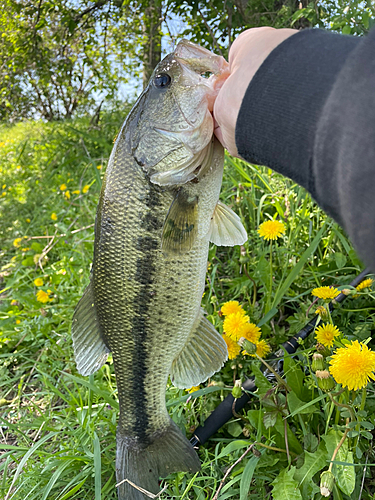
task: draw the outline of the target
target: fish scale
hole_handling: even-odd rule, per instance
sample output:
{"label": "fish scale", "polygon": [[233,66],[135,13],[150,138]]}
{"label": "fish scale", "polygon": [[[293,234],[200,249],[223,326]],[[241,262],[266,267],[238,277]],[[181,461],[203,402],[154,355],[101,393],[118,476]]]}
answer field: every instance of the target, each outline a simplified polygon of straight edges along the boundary
{"label": "fish scale", "polygon": [[127,481],[152,493],[158,493],[158,479],[176,471],[198,471],[201,465],[195,451],[168,414],[165,402],[165,391],[169,375],[173,384],[181,388],[197,385],[219,370],[227,358],[226,343],[203,315],[200,306],[205,283],[209,242],[227,245],[241,244],[248,238],[237,215],[218,201],[223,173],[223,149],[218,140],[212,137],[213,125],[208,105],[213,82],[206,82],[200,73],[213,69],[218,75],[226,64],[223,59],[185,40],[158,65],[149,84],[133,108],[118,135],[108,165],[99,201],[95,227],[94,256],[90,283],[76,309],[72,325],[72,335],[78,371],[85,376],[94,373],[106,361],[108,353],[112,352],[120,409],[117,432],[116,472],[119,500],[143,500],[148,497]]}

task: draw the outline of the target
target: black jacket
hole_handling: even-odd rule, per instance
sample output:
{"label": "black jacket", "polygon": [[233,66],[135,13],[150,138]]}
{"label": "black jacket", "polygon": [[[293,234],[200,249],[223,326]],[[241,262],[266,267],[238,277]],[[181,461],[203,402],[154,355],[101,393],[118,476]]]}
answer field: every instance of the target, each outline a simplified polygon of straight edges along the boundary
{"label": "black jacket", "polygon": [[236,125],[236,143],[240,155],[249,162],[265,165],[291,178],[306,188],[325,211],[344,227],[365,263],[375,272],[375,30],[363,38],[345,36],[314,29],[302,31],[284,41],[266,59],[253,78],[243,99]]}

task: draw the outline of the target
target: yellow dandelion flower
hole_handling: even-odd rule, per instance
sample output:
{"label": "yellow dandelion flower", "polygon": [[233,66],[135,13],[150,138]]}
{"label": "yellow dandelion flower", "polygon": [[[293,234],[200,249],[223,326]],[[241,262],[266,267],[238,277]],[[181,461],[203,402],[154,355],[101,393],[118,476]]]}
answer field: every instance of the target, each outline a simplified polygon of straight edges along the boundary
{"label": "yellow dandelion flower", "polygon": [[55,212],[54,211],[51,215],[51,219],[54,221],[56,221],[58,218]]}
{"label": "yellow dandelion flower", "polygon": [[71,192],[73,193],[71,194],[80,194],[80,190],[75,190]]}
{"label": "yellow dandelion flower", "polygon": [[329,370],[336,382],[351,390],[357,390],[366,386],[370,380],[375,380],[375,352],[369,349],[366,345],[355,340],[349,345],[343,348],[338,348],[331,358]]}
{"label": "yellow dandelion flower", "polygon": [[37,294],[36,295],[37,300],[42,303],[46,303],[50,301],[50,299],[48,293],[47,293],[42,290],[38,290]]}
{"label": "yellow dandelion flower", "polygon": [[198,386],[194,386],[189,389],[186,389],[186,391],[190,394],[199,390],[200,388],[199,384]]}
{"label": "yellow dandelion flower", "polygon": [[229,314],[240,313],[244,315],[245,315],[245,312],[242,307],[239,303],[238,301],[227,301],[229,302],[224,303],[222,307],[221,308],[221,312],[224,316],[228,316]]}
{"label": "yellow dandelion flower", "polygon": [[258,230],[258,234],[266,240],[275,240],[281,236],[285,231],[285,225],[281,222],[277,220],[271,220],[264,222],[260,225]]}
{"label": "yellow dandelion flower", "polygon": [[[266,357],[271,350],[270,347],[265,340],[261,340],[257,342],[252,342],[255,344],[256,348],[256,354],[262,358]],[[243,354],[249,355],[249,354],[247,351],[243,351]],[[256,357],[255,356],[255,354],[250,354],[250,356]]]}
{"label": "yellow dandelion flower", "polygon": [[20,324],[21,322],[21,320],[17,319],[16,322],[16,324]]}
{"label": "yellow dandelion flower", "polygon": [[86,191],[88,191],[90,186],[89,185],[85,185],[82,189],[82,193],[84,194],[88,192]]}
{"label": "yellow dandelion flower", "polygon": [[240,333],[240,337],[244,337],[247,340],[253,343],[257,343],[259,341],[261,334],[261,329],[258,327],[253,323],[247,323],[241,328]]}
{"label": "yellow dandelion flower", "polygon": [[21,252],[26,252],[30,250],[30,247],[26,247],[21,249],[23,251]]}
{"label": "yellow dandelion flower", "polygon": [[228,359],[232,359],[236,358],[239,354],[241,349],[237,342],[236,342],[226,335],[223,335],[223,338],[227,346],[228,354]]}
{"label": "yellow dandelion flower", "polygon": [[17,248],[19,248],[21,246],[22,238],[16,238],[13,242],[13,246]]}
{"label": "yellow dandelion flower", "polygon": [[2,193],[3,198],[5,195],[6,197],[6,192],[5,191],[3,192]]}
{"label": "yellow dandelion flower", "polygon": [[375,281],[371,278],[367,278],[359,284],[356,288],[357,291],[360,291],[367,288],[370,288],[372,284]]}
{"label": "yellow dandelion flower", "polygon": [[66,183],[65,185],[64,183],[60,185],[60,189],[61,191],[65,191],[67,188]]}
{"label": "yellow dandelion flower", "polygon": [[263,358],[267,356],[270,352],[271,351],[270,347],[265,340],[261,340],[258,342],[256,342],[257,349],[256,354],[261,357]]}
{"label": "yellow dandelion flower", "polygon": [[333,299],[340,294],[340,292],[337,288],[328,286],[321,286],[323,287],[319,287],[312,290],[312,295],[325,300]]}
{"label": "yellow dandelion flower", "polygon": [[66,199],[70,199],[71,195],[70,196],[70,191],[68,190],[64,192],[64,197],[65,195]]}
{"label": "yellow dandelion flower", "polygon": [[26,222],[29,223],[31,222],[30,218],[26,218]]}
{"label": "yellow dandelion flower", "polygon": [[18,305],[18,301],[14,299],[11,301],[11,306],[15,306]]}
{"label": "yellow dandelion flower", "polygon": [[224,332],[234,341],[238,341],[241,336],[241,330],[244,325],[248,322],[249,318],[248,316],[241,313],[234,313],[228,315],[225,319],[223,325]]}
{"label": "yellow dandelion flower", "polygon": [[324,324],[320,326],[315,330],[317,342],[325,346],[326,347],[332,347],[333,345],[333,341],[335,337],[341,334],[341,333],[337,327],[331,324]]}
{"label": "yellow dandelion flower", "polygon": [[6,184],[3,184],[2,187],[3,191],[6,187]]}
{"label": "yellow dandelion flower", "polygon": [[42,286],[43,286],[43,282],[42,278],[36,278],[34,281],[34,285],[39,287]]}
{"label": "yellow dandelion flower", "polygon": [[102,165],[98,165],[97,168],[99,170],[103,169],[102,168]]}

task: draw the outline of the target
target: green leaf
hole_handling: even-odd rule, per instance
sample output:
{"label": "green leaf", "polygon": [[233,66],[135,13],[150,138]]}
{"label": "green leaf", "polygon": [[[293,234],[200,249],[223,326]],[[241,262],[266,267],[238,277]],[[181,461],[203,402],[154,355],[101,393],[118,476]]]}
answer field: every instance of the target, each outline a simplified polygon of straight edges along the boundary
{"label": "green leaf", "polygon": [[114,399],[106,392],[101,390],[94,385],[87,381],[86,379],[77,377],[66,372],[62,373],[67,377],[84,386],[90,389],[96,394],[102,397],[108,404],[114,408],[119,409],[119,403]]}
{"label": "green leaf", "polygon": [[240,487],[240,500],[246,500],[248,497],[248,493],[253,476],[256,467],[260,457],[252,456],[246,465],[241,478]]}
{"label": "green leaf", "polygon": [[242,433],[242,426],[237,422],[232,422],[228,424],[228,431],[231,436],[236,437],[240,436]]}
{"label": "green leaf", "polygon": [[73,496],[77,491],[79,491],[86,481],[88,477],[86,477],[62,497],[61,498],[60,500],[67,500]]}
{"label": "green leaf", "polygon": [[284,371],[287,383],[291,389],[295,392],[296,396],[301,399],[303,392],[303,385],[304,375],[302,371],[300,366],[296,363],[290,355],[286,355],[284,358]]}
{"label": "green leaf", "polygon": [[321,470],[326,466],[327,462],[327,452],[325,446],[323,442],[321,442],[316,452],[312,453],[305,451],[304,456],[304,465],[295,471],[294,478],[298,483],[301,490],[303,498],[311,498],[312,491],[314,486],[313,477],[317,472]]}
{"label": "green leaf", "polygon": [[309,414],[314,413],[318,410],[316,406],[312,404],[308,405],[307,405],[302,401],[298,398],[294,392],[290,392],[287,397],[288,405],[290,412],[294,414],[292,415],[303,414]]}
{"label": "green leaf", "polygon": [[[342,492],[349,496],[353,493],[355,487],[355,483],[356,479],[354,466],[349,465],[350,464],[354,464],[353,452],[348,451],[344,460],[348,465],[341,465],[335,464],[337,468],[335,476],[336,476],[336,481],[338,486]],[[336,457],[337,461],[339,459]]]}
{"label": "green leaf", "polygon": [[276,308],[271,308],[265,315],[258,323],[257,326],[260,327],[267,323],[268,322],[278,313],[278,309]]}
{"label": "green leaf", "polygon": [[101,455],[100,442],[98,437],[95,431],[94,432],[93,446],[94,450],[94,461],[95,483],[95,500],[101,500]]}
{"label": "green leaf", "polygon": [[13,477],[12,483],[10,489],[11,491],[17,479],[21,473],[27,461],[32,454],[43,444],[54,436],[58,434],[58,432],[50,432],[42,438],[29,449],[24,456],[18,465],[17,469]]}
{"label": "green leaf", "polygon": [[303,500],[297,481],[293,479],[295,473],[296,467],[291,467],[288,472],[287,469],[283,469],[279,474],[275,480],[271,483],[273,487],[272,494],[272,500]]}
{"label": "green leaf", "polygon": [[[324,232],[327,228],[327,221],[325,221],[320,230],[317,234],[312,242],[309,246],[305,251],[285,280],[280,283],[279,287],[276,292],[272,306],[276,307],[285,295],[288,289],[296,278],[300,275],[303,267],[310,257],[315,251],[321,241],[322,236]],[[328,224],[332,226],[332,223]]]}
{"label": "green leaf", "polygon": [[346,35],[350,35],[351,33],[351,27],[348,25],[346,25],[342,30],[342,34]]}
{"label": "green leaf", "polygon": [[249,441],[241,440],[235,440],[237,441],[233,441],[226,446],[220,453],[216,458],[216,460],[222,458],[222,457],[226,457],[231,453],[239,449],[245,448],[251,445]]}
{"label": "green leaf", "polygon": [[171,400],[166,403],[167,408],[175,406],[183,402],[185,402],[189,399],[195,399],[201,396],[215,392],[224,391],[231,391],[231,389],[218,386],[211,386],[209,387],[204,387],[204,388],[194,392],[190,394],[187,394],[176,399]]}
{"label": "green leaf", "polygon": [[313,400],[305,404],[301,407],[290,414],[287,418],[289,418],[295,416],[296,414],[304,412],[304,410],[312,405],[317,402],[321,401],[321,400],[326,398],[326,394],[322,394]]}
{"label": "green leaf", "polygon": [[309,432],[304,436],[303,441],[305,450],[309,451],[310,452],[315,452],[316,448],[317,449],[319,442],[317,437],[313,433]]}
{"label": "green leaf", "polygon": [[263,423],[266,429],[267,429],[274,426],[276,422],[278,413],[279,412],[276,411],[272,412],[266,412],[263,416]]}
{"label": "green leaf", "polygon": [[[288,423],[286,427],[287,429],[287,437],[288,441],[289,449],[297,454],[299,454],[303,452],[302,446],[296,436],[291,430]],[[281,447],[285,447],[285,421],[279,413],[274,427],[280,435],[282,440]]]}
{"label": "green leaf", "polygon": [[340,252],[336,252],[334,255],[335,262],[338,269],[340,269],[344,267],[346,263],[347,260],[345,256]]}
{"label": "green leaf", "polygon": [[[348,441],[345,440],[338,451],[333,464],[332,471],[336,478],[336,482],[341,491],[350,496],[355,487],[355,471],[353,466],[347,465],[337,464],[334,462],[342,462],[350,464],[353,463],[353,454],[348,449]],[[344,433],[331,429],[328,434],[322,437],[325,442],[328,454],[328,460],[332,456]]]}
{"label": "green leaf", "polygon": [[70,466],[74,461],[74,459],[71,459],[64,462],[58,466],[45,488],[44,491],[43,495],[40,500],[46,500],[50,497],[50,493],[55,484],[63,474],[64,470]]}
{"label": "green leaf", "polygon": [[273,387],[272,385],[263,374],[260,369],[257,363],[253,363],[252,366],[252,370],[255,377],[255,383],[258,389],[257,393],[259,396],[263,396]]}

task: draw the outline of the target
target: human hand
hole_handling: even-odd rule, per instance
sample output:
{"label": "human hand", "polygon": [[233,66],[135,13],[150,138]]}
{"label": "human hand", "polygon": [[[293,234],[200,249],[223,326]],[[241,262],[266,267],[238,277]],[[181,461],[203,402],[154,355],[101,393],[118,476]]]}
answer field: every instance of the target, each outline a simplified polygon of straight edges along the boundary
{"label": "human hand", "polygon": [[299,31],[292,29],[276,29],[269,27],[261,27],[247,30],[240,34],[231,47],[229,54],[229,75],[220,90],[214,104],[213,113],[215,121],[215,128],[214,133],[226,149],[234,156],[239,156],[235,141],[235,129],[237,118],[243,98],[251,80],[263,62],[275,47],[281,43],[286,39]]}

